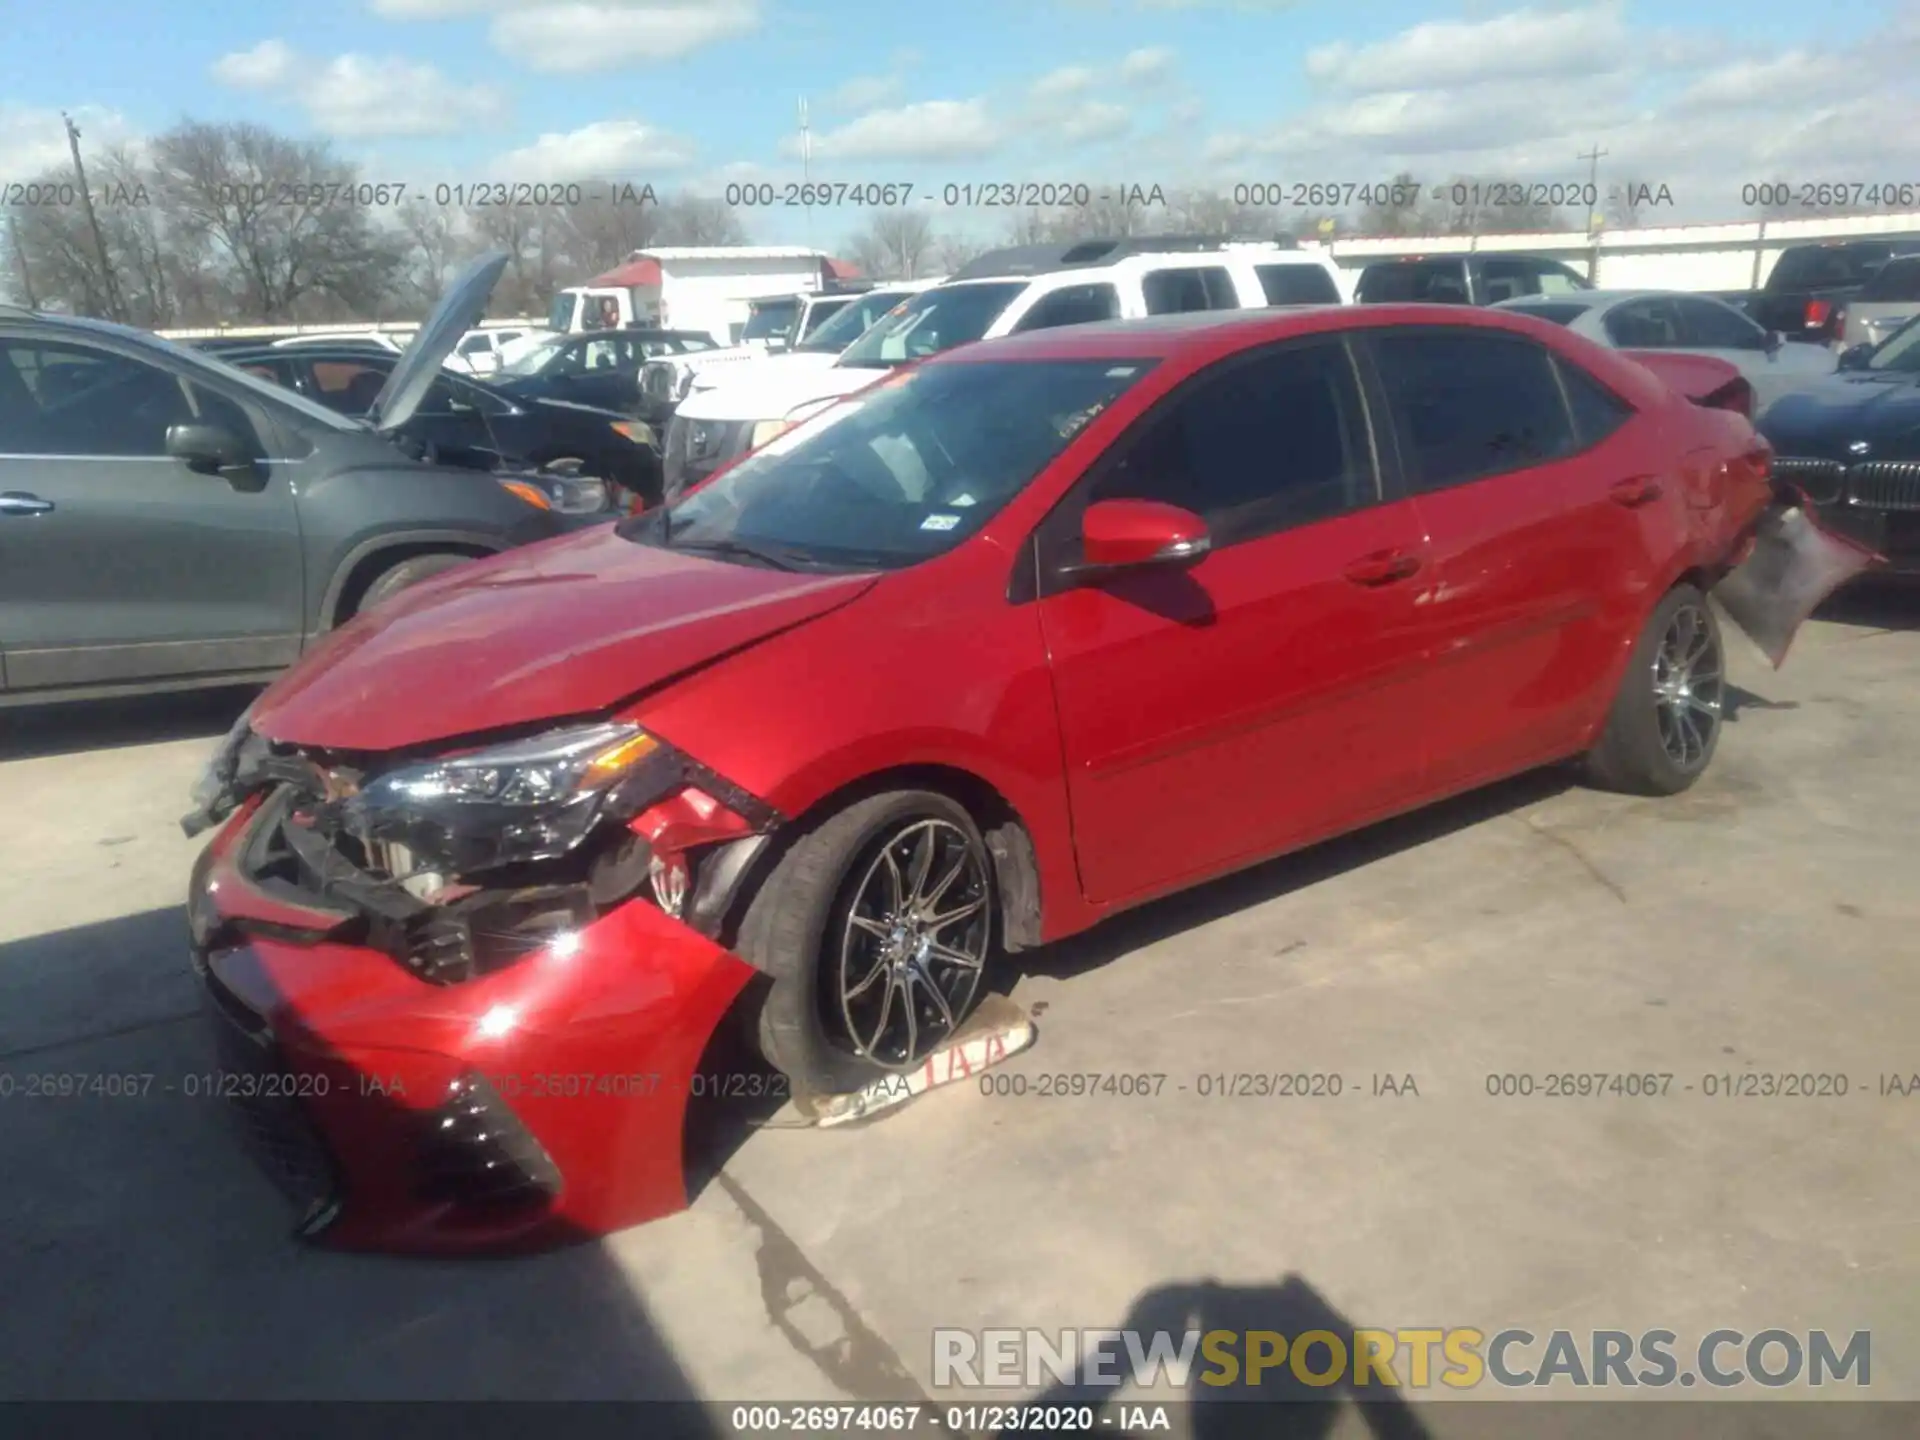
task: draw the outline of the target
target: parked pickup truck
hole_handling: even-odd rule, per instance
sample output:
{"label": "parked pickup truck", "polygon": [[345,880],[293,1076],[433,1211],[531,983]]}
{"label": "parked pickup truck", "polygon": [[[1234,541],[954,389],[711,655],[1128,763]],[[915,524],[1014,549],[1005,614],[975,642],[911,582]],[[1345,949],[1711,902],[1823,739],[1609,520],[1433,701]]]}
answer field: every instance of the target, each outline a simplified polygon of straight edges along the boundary
{"label": "parked pickup truck", "polygon": [[1747,311],[1764,328],[1777,331],[1788,339],[1833,346],[1845,336],[1848,308],[1875,273],[1893,257],[1920,254],[1920,236],[1881,239],[1837,241],[1791,246],[1783,250]]}
{"label": "parked pickup truck", "polygon": [[1894,257],[1877,270],[1846,308],[1842,339],[1844,346],[1877,345],[1889,338],[1920,310],[1920,255]]}

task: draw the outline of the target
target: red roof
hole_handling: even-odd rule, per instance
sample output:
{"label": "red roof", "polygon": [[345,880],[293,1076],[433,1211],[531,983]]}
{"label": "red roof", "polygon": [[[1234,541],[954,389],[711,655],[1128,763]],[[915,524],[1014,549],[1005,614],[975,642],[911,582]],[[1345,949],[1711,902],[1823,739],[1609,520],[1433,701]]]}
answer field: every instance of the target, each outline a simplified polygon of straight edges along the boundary
{"label": "red roof", "polygon": [[659,262],[646,258],[637,258],[627,262],[586,282],[587,287],[659,287],[662,282],[662,272]]}
{"label": "red roof", "polygon": [[858,267],[850,262],[829,257],[824,262],[828,277],[837,280],[856,280],[864,278]]}

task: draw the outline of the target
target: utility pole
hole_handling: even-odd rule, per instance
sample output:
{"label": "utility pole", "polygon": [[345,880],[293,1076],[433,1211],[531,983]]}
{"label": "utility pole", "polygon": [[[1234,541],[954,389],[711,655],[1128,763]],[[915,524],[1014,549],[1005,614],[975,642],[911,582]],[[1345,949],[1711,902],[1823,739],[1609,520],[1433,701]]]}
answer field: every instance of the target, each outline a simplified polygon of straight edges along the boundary
{"label": "utility pole", "polygon": [[1595,192],[1595,201],[1589,213],[1587,229],[1589,238],[1589,281],[1597,287],[1599,283],[1600,241],[1602,226],[1601,198],[1597,184],[1598,161],[1609,153],[1599,147],[1597,143],[1591,151],[1577,155],[1576,159],[1589,161],[1589,188]]}
{"label": "utility pole", "polygon": [[[810,193],[807,189],[810,182],[811,139],[807,99],[803,96],[798,99],[798,112],[801,156],[803,171],[803,196]],[[812,238],[811,219],[811,204],[806,205],[804,222],[806,243],[810,246]]]}
{"label": "utility pole", "polygon": [[101,266],[110,319],[123,322],[125,318],[116,280],[86,179],[79,144],[81,132],[66,112],[62,112],[80,194]]}
{"label": "utility pole", "polygon": [[16,218],[10,211],[7,217],[7,234],[10,250],[14,256],[27,310],[38,310],[37,300],[33,290],[27,256],[19,241]]}

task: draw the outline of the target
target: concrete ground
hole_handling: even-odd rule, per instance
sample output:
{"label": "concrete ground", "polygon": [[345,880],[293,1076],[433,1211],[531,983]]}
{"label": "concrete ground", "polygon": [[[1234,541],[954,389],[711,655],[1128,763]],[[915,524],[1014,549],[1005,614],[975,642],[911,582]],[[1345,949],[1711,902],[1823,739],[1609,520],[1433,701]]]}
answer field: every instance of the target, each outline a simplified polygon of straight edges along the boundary
{"label": "concrete ground", "polygon": [[[1676,800],[1620,799],[1535,776],[1161,903],[1027,962],[1012,992],[1038,1019],[1039,1043],[997,1072],[1025,1095],[949,1087],[863,1128],[808,1132],[782,1114],[745,1141],[683,1216],[532,1260],[449,1263],[331,1255],[288,1242],[288,1213],[202,1100],[25,1099],[17,1086],[34,1071],[183,1074],[206,1063],[179,902],[194,847],[175,827],[192,777],[244,698],[224,694],[0,717],[0,1074],[17,1082],[0,1110],[0,1397],[920,1399],[931,1393],[935,1327],[1399,1328],[1672,1329],[1685,1346],[1715,1328],[1872,1331],[1874,1398],[1920,1399],[1920,1100],[1879,1094],[1882,1075],[1919,1072],[1920,601],[1867,594],[1808,627],[1779,674],[1731,640],[1738,702],[1710,776]],[[1488,1075],[1668,1072],[1665,1098],[1491,1097]],[[1843,1074],[1845,1098],[1708,1098],[1706,1076]],[[1303,1072],[1342,1077],[1339,1098],[1218,1098],[1201,1077]],[[1153,1096],[1042,1096],[1043,1076],[1094,1073],[1164,1076]],[[1487,1433],[1426,1391],[1406,1395],[1429,1434]]]}

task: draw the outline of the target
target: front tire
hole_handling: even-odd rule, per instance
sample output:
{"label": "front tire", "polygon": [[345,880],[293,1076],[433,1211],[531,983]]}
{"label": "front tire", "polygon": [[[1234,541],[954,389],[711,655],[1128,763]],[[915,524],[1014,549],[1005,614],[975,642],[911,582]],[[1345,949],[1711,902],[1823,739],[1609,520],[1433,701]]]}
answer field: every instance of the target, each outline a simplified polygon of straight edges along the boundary
{"label": "front tire", "polygon": [[413,557],[393,565],[374,578],[351,611],[351,616],[364,613],[401,591],[469,560],[471,556],[449,553],[433,553]]}
{"label": "front tire", "polygon": [[1599,787],[1624,793],[1655,796],[1676,794],[1691,787],[1706,770],[1717,748],[1725,702],[1725,658],[1718,622],[1703,593],[1688,583],[1672,589],[1656,608],[1636,643],[1601,739],[1586,756],[1587,777]]}
{"label": "front tire", "polygon": [[885,1076],[913,1071],[960,1028],[984,992],[984,972],[994,940],[994,875],[991,858],[975,821],[963,806],[939,792],[901,790],[871,795],[826,818],[793,842],[751,900],[740,925],[738,952],[774,979],[758,1017],[760,1049],[801,1093],[849,1093]]}

